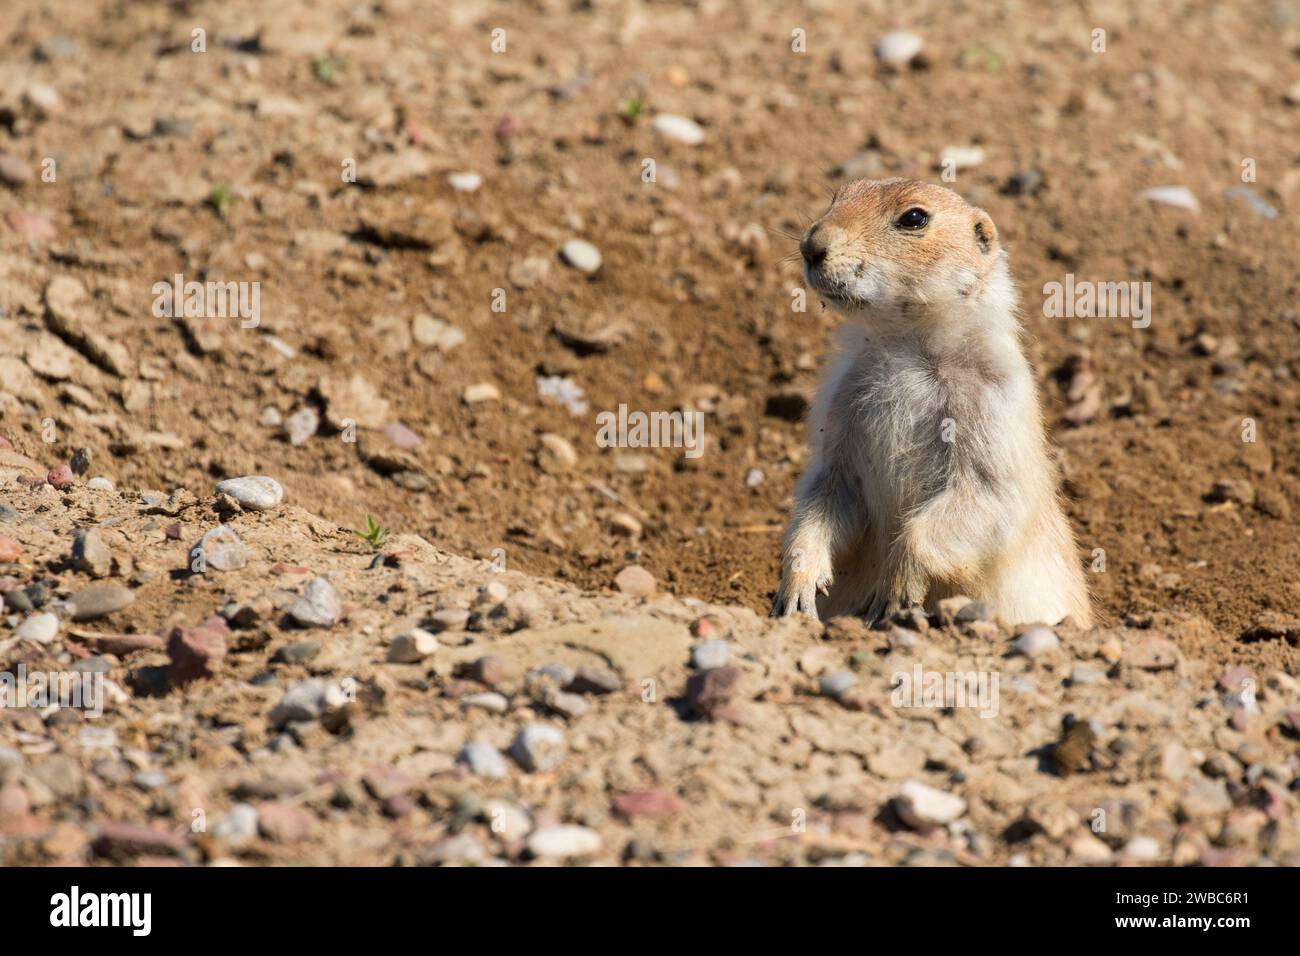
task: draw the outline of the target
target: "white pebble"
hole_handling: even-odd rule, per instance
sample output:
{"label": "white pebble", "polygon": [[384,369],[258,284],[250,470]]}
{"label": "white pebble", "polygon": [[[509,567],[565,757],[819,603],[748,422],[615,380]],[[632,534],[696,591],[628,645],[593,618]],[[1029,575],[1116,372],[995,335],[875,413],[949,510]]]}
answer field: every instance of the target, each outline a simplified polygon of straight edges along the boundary
{"label": "white pebble", "polygon": [[876,56],[882,63],[896,67],[907,66],[922,50],[922,38],[911,31],[899,30],[884,34],[877,42],[875,49]]}
{"label": "white pebble", "polygon": [[672,114],[658,114],[652,122],[652,128],[658,133],[666,137],[683,143],[687,145],[698,145],[703,142],[705,135],[704,130],[694,121],[686,117]]}
{"label": "white pebble", "polygon": [[1137,194],[1138,198],[1198,213],[1200,209],[1199,203],[1194,195],[1187,187],[1179,186],[1165,186],[1142,190]]}
{"label": "white pebble", "polygon": [[916,781],[908,781],[902,785],[895,801],[895,808],[900,818],[914,829],[925,831],[951,822],[959,818],[966,810],[966,802],[962,798]]}
{"label": "white pebble", "polygon": [[1059,647],[1059,637],[1051,630],[1044,627],[1038,627],[1030,630],[1021,635],[1012,645],[1015,652],[1026,657],[1033,658],[1051,652]]}
{"label": "white pebble", "polygon": [[472,193],[478,190],[482,184],[483,179],[479,173],[471,171],[450,173],[446,179],[456,192]]}
{"label": "white pebble", "polygon": [[221,481],[215,485],[215,493],[228,495],[238,501],[243,508],[252,511],[261,511],[273,509],[282,502],[284,494],[283,487],[274,479],[267,476],[245,476]]}
{"label": "white pebble", "polygon": [[15,637],[22,639],[31,640],[41,644],[47,644],[53,641],[59,631],[59,621],[56,615],[51,613],[38,613],[32,615],[22,622],[14,633]]}
{"label": "white pebble", "polygon": [[571,825],[556,825],[537,829],[528,839],[527,846],[529,850],[536,858],[565,858],[589,855],[598,852],[602,845],[602,839],[599,833],[586,827]]}
{"label": "white pebble", "polygon": [[591,243],[580,239],[571,239],[562,244],[561,255],[565,262],[583,272],[589,274],[595,273],[600,267],[602,263],[602,256],[598,249]]}

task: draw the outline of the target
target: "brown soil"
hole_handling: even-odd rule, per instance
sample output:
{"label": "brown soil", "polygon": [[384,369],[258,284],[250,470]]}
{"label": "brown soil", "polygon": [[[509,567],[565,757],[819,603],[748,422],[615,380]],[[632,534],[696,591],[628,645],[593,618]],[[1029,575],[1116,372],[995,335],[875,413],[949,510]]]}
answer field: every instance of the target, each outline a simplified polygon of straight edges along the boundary
{"label": "brown soil", "polygon": [[[1260,623],[1300,608],[1300,543],[1292,514],[1300,504],[1300,357],[1297,353],[1300,167],[1296,136],[1300,8],[1294,5],[1022,3],[1013,17],[995,5],[568,4],[451,4],[434,12],[423,2],[121,4],[8,0],[0,47],[0,151],[30,165],[31,178],[0,190],[0,431],[47,468],[84,446],[119,488],[208,491],[214,478],[267,473],[283,481],[290,502],[349,528],[371,514],[446,551],[484,558],[503,548],[510,569],[604,589],[630,560],[646,566],[669,592],[765,612],[777,577],[776,546],[805,442],[787,395],[810,393],[837,322],[831,310],[791,311],[791,289],[801,284],[793,240],[844,173],[931,177],[945,146],[980,145],[987,157],[950,184],[994,216],[1021,288],[1026,339],[1041,380],[1083,559],[1103,549],[1106,569],[1089,577],[1104,618],[1143,626],[1168,611],[1210,623],[1181,633],[1185,652],[1213,666],[1241,663],[1296,673],[1298,651]],[[622,404],[648,411],[690,406],[707,410],[705,455],[597,448],[595,414]],[[261,282],[262,326],[154,317],[152,285],[180,271],[187,278]],[[1041,288],[1070,274],[1100,281],[1151,281],[1151,327],[1133,330],[1124,319],[1045,319]],[[85,321],[130,356],[125,368],[105,369],[49,326],[42,294],[55,276],[75,276],[89,292]],[[359,374],[390,404],[362,426],[401,421],[424,439],[420,448],[398,453],[370,426],[354,441],[331,424],[364,404],[325,400],[319,381]],[[901,23],[924,37],[924,64],[895,75],[875,64],[874,39]],[[262,422],[265,407],[324,409],[321,433],[297,447]],[[380,160],[412,149],[428,167],[378,188],[341,181],[351,158],[364,179]],[[1077,427],[1065,423],[1066,391],[1080,362],[1101,384],[1100,410]],[[144,587],[132,614],[195,617],[214,609],[215,596],[181,603],[158,583]],[[580,417],[537,397],[538,374],[565,374],[584,389],[590,410]],[[411,342],[411,319],[422,313],[456,325],[467,339],[449,353]],[[706,129],[700,146],[667,141],[650,128],[657,113],[689,115]],[[579,459],[571,470],[552,475],[535,461],[542,433],[567,437]],[[576,349],[554,331],[575,323],[624,329],[607,351]],[[1199,214],[1137,199],[1141,188],[1184,184],[1201,200]],[[590,239],[604,258],[591,278],[557,258],[569,237]],[[1280,212],[1269,220],[1230,194],[1250,158],[1259,180],[1246,186]],[[1028,168],[1044,177],[1033,195],[1009,195],[1003,183]],[[468,406],[463,390],[480,381],[497,385],[501,400]],[[550,266],[524,289],[511,279],[530,256]],[[453,192],[448,172],[481,172],[478,192]],[[644,524],[638,541],[610,530],[619,511]],[[1219,502],[1211,490],[1224,479],[1250,483]],[[207,52],[190,52],[191,30],[207,29]],[[59,102],[42,106],[31,84],[53,87]],[[790,52],[793,28],[807,31],[807,53]],[[490,52],[493,28],[507,30],[507,52]],[[1095,27],[1107,29],[1106,53],[1089,49]],[[43,158],[57,160],[56,182],[40,180]],[[644,158],[656,160],[657,183],[641,181]],[[615,465],[629,453],[643,459],[639,474]],[[296,350],[285,359],[264,335],[269,332]],[[506,312],[493,312],[494,289],[506,289]]]}

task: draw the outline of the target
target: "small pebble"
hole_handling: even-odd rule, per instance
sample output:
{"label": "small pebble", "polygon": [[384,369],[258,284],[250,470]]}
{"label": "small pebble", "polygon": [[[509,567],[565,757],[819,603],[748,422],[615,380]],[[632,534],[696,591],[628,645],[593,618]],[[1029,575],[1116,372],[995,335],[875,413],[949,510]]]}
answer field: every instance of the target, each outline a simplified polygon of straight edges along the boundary
{"label": "small pebble", "polygon": [[572,825],[557,825],[538,828],[528,837],[527,846],[530,853],[536,858],[568,858],[593,855],[601,849],[602,841],[600,834],[590,828]]}
{"label": "small pebble", "polygon": [[216,484],[215,489],[216,494],[225,494],[235,499],[244,509],[252,511],[263,511],[275,508],[282,502],[284,494],[283,487],[274,479],[267,476],[245,476],[224,480]]}
{"label": "small pebble", "polygon": [[615,578],[614,583],[616,588],[623,593],[635,597],[645,597],[655,593],[656,585],[654,577],[645,569],[636,565],[632,565],[623,569]]}
{"label": "small pebble", "polygon": [[415,628],[394,638],[389,646],[387,661],[395,663],[417,663],[434,654],[439,644],[434,635],[419,628]]}
{"label": "small pebble", "polygon": [[1031,658],[1035,658],[1056,650],[1060,644],[1058,636],[1050,629],[1043,627],[1037,627],[1027,631],[1015,640],[1012,646],[1015,653]]}
{"label": "small pebble", "polygon": [[696,669],[701,671],[726,666],[730,657],[730,648],[728,643],[721,639],[710,639],[698,643],[693,646],[691,652],[691,662]]}
{"label": "small pebble", "polygon": [[234,530],[226,525],[219,525],[205,533],[191,553],[191,569],[198,573],[202,573],[209,569],[224,572],[234,571],[244,568],[247,563],[247,550]]}
{"label": "small pebble", "polygon": [[509,704],[508,699],[502,694],[495,692],[486,692],[467,695],[461,699],[461,706],[467,709],[480,709],[497,714],[503,714],[508,710]]}
{"label": "small pebble", "polygon": [[840,671],[824,674],[819,679],[819,693],[823,696],[836,697],[852,688],[856,680],[852,673],[845,671]]}
{"label": "small pebble", "polygon": [[922,832],[950,823],[963,815],[966,809],[966,802],[958,796],[937,789],[916,781],[908,781],[901,787],[894,804],[896,811],[901,819],[911,827]]}
{"label": "small pebble", "polygon": [[511,747],[510,754],[524,769],[534,772],[544,771],[554,768],[563,760],[565,749],[565,739],[563,733],[554,727],[544,724],[530,724],[520,730]]}
{"label": "small pebble", "polygon": [[289,606],[287,613],[294,622],[303,627],[331,627],[338,622],[342,614],[342,609],[334,589],[325,577],[316,577],[307,584],[302,595]]}
{"label": "small pebble", "polygon": [[1140,199],[1194,212],[1199,212],[1200,208],[1199,203],[1194,195],[1188,188],[1181,186],[1165,186],[1142,190],[1136,195]]}
{"label": "small pebble", "polygon": [[567,264],[587,274],[593,274],[600,269],[602,262],[602,257],[598,249],[592,243],[579,239],[570,239],[563,244],[561,251],[561,256]]}
{"label": "small pebble", "polygon": [[880,37],[875,46],[875,55],[882,64],[897,68],[907,66],[920,54],[923,44],[921,37],[911,31],[899,30],[887,33]]}
{"label": "small pebble", "polygon": [[73,594],[69,600],[73,608],[72,620],[80,622],[93,620],[110,615],[130,605],[134,600],[134,594],[126,588],[119,585],[102,584],[89,586]]}
{"label": "small pebble", "polygon": [[464,745],[457,757],[457,761],[466,765],[475,775],[489,779],[502,779],[508,775],[508,767],[501,753],[489,743],[473,741]]}
{"label": "small pebble", "polygon": [[51,613],[46,612],[34,614],[23,621],[15,631],[14,636],[20,639],[31,640],[41,644],[49,644],[55,639],[59,630],[59,621],[57,616]]}
{"label": "small pebble", "polygon": [[469,171],[448,174],[447,181],[456,192],[469,193],[475,192],[481,187],[483,180],[482,176],[476,172]]}
{"label": "small pebble", "polygon": [[689,118],[673,114],[661,113],[655,117],[652,123],[652,128],[661,135],[687,145],[698,145],[703,142],[705,135],[703,128],[697,123]]}

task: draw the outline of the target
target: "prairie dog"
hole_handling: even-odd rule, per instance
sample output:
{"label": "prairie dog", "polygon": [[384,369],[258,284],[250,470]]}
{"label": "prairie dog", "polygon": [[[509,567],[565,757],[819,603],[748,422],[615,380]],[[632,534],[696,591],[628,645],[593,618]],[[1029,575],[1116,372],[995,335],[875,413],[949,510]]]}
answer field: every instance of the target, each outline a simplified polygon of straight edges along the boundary
{"label": "prairie dog", "polygon": [[877,620],[905,608],[960,594],[993,603],[1003,623],[1058,622],[1068,615],[1085,628],[1091,624],[1091,608],[1073,535],[1059,504],[1055,468],[1049,457],[1035,380],[1021,348],[1014,284],[991,217],[948,189],[914,180],[853,181],[838,190],[827,212],[809,227],[799,245],[809,287],[849,320],[840,333],[840,349],[823,376],[809,418],[810,461],[795,490],[795,505],[782,548],[782,576],[772,616],[859,614]]}

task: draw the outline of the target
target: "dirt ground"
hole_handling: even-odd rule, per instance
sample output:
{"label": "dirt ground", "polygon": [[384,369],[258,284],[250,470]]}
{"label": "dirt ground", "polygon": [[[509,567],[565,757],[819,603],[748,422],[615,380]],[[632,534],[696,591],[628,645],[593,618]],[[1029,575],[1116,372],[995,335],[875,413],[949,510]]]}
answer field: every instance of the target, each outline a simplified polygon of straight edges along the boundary
{"label": "dirt ground", "polygon": [[[798,313],[796,237],[847,177],[905,175],[940,181],[944,150],[978,146],[984,157],[948,184],[993,215],[1020,287],[1025,338],[1039,377],[1091,588],[1105,623],[1142,628],[1178,617],[1181,653],[1216,672],[1233,665],[1296,674],[1300,628],[1299,370],[1300,3],[994,3],[534,2],[102,3],[8,0],[0,33],[0,431],[25,458],[51,468],[82,448],[118,489],[209,494],[215,479],[272,474],[292,504],[341,528],[361,528],[367,515],[440,549],[586,589],[606,589],[629,562],[645,566],[669,594],[765,613],[778,577],[778,539],[805,453],[801,417],[838,319],[814,300]],[[595,415],[622,405],[643,410],[705,411],[706,450],[599,448]],[[1045,317],[1043,285],[1066,278],[1151,282],[1151,321]],[[155,283],[184,279],[260,283],[259,323],[157,315]],[[162,577],[141,585],[127,630],[157,631],[216,611],[218,596]],[[875,41],[900,26],[923,38],[920,56],[899,70],[878,63]],[[1185,186],[1199,201],[1194,211],[1138,198],[1144,188]],[[692,146],[655,130],[661,114],[693,119],[704,137]],[[589,275],[559,255],[574,237],[593,243],[603,262]],[[537,381],[557,376],[581,388],[583,408],[541,397]],[[295,444],[283,420],[306,422]]]}

